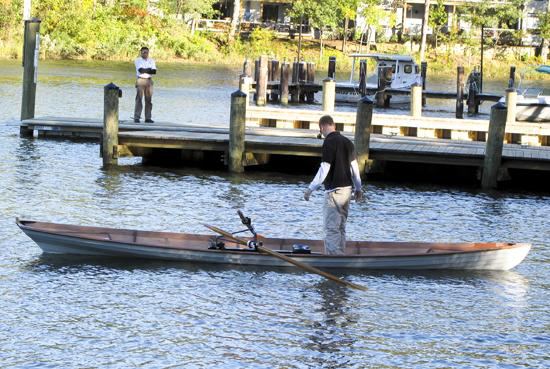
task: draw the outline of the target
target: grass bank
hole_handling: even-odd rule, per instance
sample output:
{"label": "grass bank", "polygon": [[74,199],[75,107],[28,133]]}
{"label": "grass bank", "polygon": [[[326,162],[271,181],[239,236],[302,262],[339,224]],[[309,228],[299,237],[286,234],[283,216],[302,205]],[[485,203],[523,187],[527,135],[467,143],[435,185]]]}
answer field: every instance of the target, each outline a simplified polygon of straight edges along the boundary
{"label": "grass bank", "polygon": [[[183,31],[181,35],[172,35],[174,42],[154,42],[151,48],[153,57],[159,61],[227,65],[241,65],[245,58],[254,59],[262,55],[267,55],[282,61],[293,61],[298,53],[298,40],[282,39],[277,38],[270,32],[261,30],[251,34],[247,39],[238,39],[230,44],[225,34],[205,34],[197,33],[193,35]],[[139,47],[130,50],[127,46],[118,48],[112,45],[93,47],[77,47],[73,45],[70,52],[56,40],[52,40],[51,36],[44,35],[41,44],[41,59],[54,60],[58,59],[126,61],[134,59],[137,55]],[[506,53],[490,47],[484,54],[484,72],[487,79],[506,79],[511,65],[516,66],[518,72],[526,79],[540,79],[550,81],[550,76],[535,72],[534,68],[540,64],[540,60],[520,51]],[[479,48],[455,46],[452,50],[448,48],[428,49],[429,74],[434,76],[451,77],[456,75],[456,66],[464,66],[467,73],[480,64]],[[327,70],[329,56],[337,57],[337,69],[341,71],[349,71],[351,67],[350,58],[340,51],[341,41],[327,42],[321,54],[318,40],[303,40],[301,53],[304,60],[315,62],[318,70]],[[0,40],[0,59],[20,59],[22,51],[21,34],[15,34],[8,40]],[[418,45],[388,43],[376,45],[376,52],[383,53],[414,55],[418,61]],[[348,46],[348,53],[360,51],[360,45],[351,42]],[[368,67],[372,71],[373,66],[371,62]]]}

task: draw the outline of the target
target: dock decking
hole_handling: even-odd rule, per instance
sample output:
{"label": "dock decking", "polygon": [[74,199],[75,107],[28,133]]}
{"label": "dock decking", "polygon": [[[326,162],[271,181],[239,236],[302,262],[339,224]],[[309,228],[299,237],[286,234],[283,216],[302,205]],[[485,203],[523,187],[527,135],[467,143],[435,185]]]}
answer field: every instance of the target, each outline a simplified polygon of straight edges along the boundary
{"label": "dock decking", "polygon": [[[201,126],[183,125],[172,123],[136,124],[130,121],[120,121],[119,144],[119,156],[140,155],[142,149],[171,149],[195,151],[216,151],[223,154],[228,150],[229,128],[221,126]],[[370,156],[372,160],[481,167],[486,147],[484,142],[384,135],[374,133],[371,137]],[[246,132],[246,153],[314,157],[321,155],[322,140],[316,138],[318,131],[305,129],[290,129],[259,127],[247,127]],[[100,140],[104,123],[99,119],[44,117],[25,120],[21,122],[21,128],[34,132],[36,137],[58,137]],[[550,147],[546,146],[540,147],[511,144],[506,144],[503,151],[502,168],[550,171]],[[343,132],[347,135],[353,140],[353,135]]]}

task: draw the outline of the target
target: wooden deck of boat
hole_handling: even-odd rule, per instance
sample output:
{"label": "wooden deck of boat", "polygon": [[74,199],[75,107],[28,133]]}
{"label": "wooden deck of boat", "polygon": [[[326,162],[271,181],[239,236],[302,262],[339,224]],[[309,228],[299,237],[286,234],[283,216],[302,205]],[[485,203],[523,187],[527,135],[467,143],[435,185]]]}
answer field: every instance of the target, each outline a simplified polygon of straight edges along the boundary
{"label": "wooden deck of boat", "polygon": [[[483,161],[485,142],[396,136],[373,134],[371,138],[370,157],[376,160],[468,166],[481,166]],[[130,148],[175,149],[223,152],[227,150],[229,135],[228,127],[221,125],[203,126],[178,124],[167,122],[157,122],[153,124],[137,124],[130,121],[120,121],[119,144]],[[323,141],[316,138],[317,131],[312,130],[257,127],[246,129],[246,152],[294,156],[320,156]],[[39,136],[98,139],[101,135],[103,125],[100,119],[44,117],[22,121],[21,126],[35,132]],[[502,166],[506,168],[515,168],[550,171],[550,146],[535,147],[507,143],[504,147]]]}

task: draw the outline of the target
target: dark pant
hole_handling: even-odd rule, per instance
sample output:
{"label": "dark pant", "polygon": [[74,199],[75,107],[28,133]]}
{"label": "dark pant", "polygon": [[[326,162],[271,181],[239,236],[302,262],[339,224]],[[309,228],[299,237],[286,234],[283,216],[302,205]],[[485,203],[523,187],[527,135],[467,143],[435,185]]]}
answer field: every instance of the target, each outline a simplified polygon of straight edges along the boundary
{"label": "dark pant", "polygon": [[136,91],[134,119],[140,119],[143,106],[142,101],[145,96],[145,119],[151,119],[152,105],[153,83],[152,79],[148,78],[138,78],[136,82]]}

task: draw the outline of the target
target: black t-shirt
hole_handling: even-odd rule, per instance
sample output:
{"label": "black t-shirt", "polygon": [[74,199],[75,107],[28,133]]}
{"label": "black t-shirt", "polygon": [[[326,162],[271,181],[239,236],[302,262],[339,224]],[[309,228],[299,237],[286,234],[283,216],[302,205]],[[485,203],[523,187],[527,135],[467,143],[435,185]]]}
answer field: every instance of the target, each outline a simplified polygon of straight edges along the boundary
{"label": "black t-shirt", "polygon": [[338,187],[346,187],[352,185],[352,176],[350,166],[352,161],[355,160],[355,151],[353,143],[349,139],[342,135],[337,131],[332,132],[325,138],[322,149],[322,162],[326,162],[330,164],[330,170],[324,182],[325,188],[327,190],[331,190]]}

